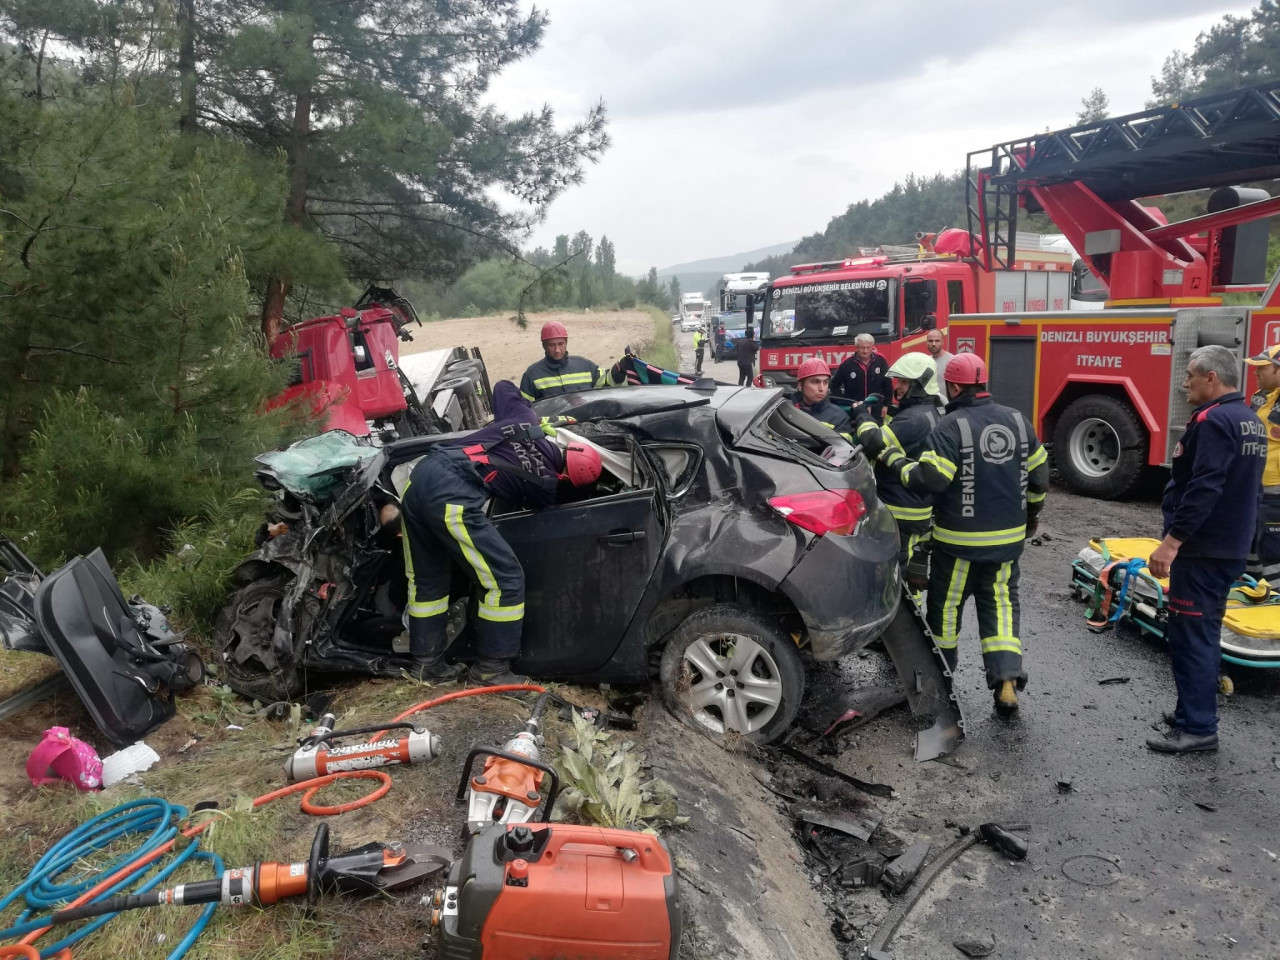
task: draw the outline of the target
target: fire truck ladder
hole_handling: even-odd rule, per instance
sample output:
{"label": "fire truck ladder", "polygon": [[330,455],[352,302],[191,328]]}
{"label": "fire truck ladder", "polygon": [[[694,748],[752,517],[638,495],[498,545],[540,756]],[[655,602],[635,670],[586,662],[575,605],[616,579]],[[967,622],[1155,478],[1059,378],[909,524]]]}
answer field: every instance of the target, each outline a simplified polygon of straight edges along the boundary
{"label": "fire truck ladder", "polygon": [[[1120,201],[1280,177],[1280,80],[1248,88],[1209,96],[1124,116],[1023,138],[967,154],[966,201],[969,231],[983,240],[986,268],[1006,269],[1013,261],[1019,196],[1031,213],[1041,209],[1027,193],[1028,188],[1075,182],[1082,184],[1104,201]],[[1214,214],[1147,232],[1152,239],[1186,235],[1213,226],[1223,226],[1279,211],[1280,205],[1267,200],[1224,213]]]}

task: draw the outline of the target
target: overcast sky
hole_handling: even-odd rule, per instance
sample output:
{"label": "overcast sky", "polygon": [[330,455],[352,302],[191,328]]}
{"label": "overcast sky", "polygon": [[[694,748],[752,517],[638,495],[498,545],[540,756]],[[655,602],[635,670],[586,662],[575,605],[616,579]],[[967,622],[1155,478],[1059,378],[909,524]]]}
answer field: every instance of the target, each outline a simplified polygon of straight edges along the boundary
{"label": "overcast sky", "polygon": [[1110,96],[1112,116],[1143,109],[1151,79],[1172,49],[1191,50],[1196,36],[1228,13],[1246,13],[1250,4],[1202,0],[1085,0],[1011,5],[980,0],[868,4],[863,0],[539,0],[551,19],[541,51],[506,70],[491,90],[495,103],[512,112],[551,104],[563,122],[580,117],[597,99],[607,104],[612,145],[580,185],[556,200],[531,243],[550,246],[556,234],[587,230],[595,239],[606,234],[616,245],[620,271],[629,272],[754,249],[820,231],[852,202],[878,196],[907,174],[958,170],[970,150],[1073,122],[1082,97],[1098,85]]}

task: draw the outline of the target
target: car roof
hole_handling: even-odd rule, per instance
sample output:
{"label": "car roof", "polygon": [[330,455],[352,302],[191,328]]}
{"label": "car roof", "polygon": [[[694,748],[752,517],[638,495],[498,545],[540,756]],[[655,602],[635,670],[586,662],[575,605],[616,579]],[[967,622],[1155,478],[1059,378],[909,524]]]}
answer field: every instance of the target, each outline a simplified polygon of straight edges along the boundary
{"label": "car roof", "polygon": [[733,425],[742,419],[753,419],[760,409],[776,397],[779,391],[726,385],[705,389],[679,385],[648,385],[644,386],[626,386],[578,392],[538,401],[533,407],[541,416],[568,415],[580,420],[597,419],[619,419],[665,411],[687,404],[694,410],[706,408],[716,412],[718,420],[734,432]]}

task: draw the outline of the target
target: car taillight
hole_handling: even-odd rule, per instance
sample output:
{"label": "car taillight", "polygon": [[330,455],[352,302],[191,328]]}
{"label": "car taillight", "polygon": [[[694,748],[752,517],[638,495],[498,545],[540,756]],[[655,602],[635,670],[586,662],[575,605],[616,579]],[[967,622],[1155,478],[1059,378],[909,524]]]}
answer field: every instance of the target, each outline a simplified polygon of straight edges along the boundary
{"label": "car taillight", "polygon": [[850,535],[867,512],[865,501],[858,491],[850,489],[838,492],[824,490],[770,498],[769,504],[789,521],[809,531],[820,535],[828,533]]}

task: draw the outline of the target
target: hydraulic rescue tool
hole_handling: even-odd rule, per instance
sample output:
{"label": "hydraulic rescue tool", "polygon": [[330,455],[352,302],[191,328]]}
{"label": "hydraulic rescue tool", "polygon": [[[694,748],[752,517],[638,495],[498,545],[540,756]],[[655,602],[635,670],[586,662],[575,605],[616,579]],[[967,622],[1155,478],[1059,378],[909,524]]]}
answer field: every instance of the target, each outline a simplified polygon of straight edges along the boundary
{"label": "hydraulic rescue tool", "polygon": [[[429,762],[440,754],[440,739],[425,728],[404,722],[398,722],[334,731],[335,717],[332,713],[324,715],[308,736],[300,740],[298,749],[285,763],[286,777],[291,781],[307,780],[335,772],[367,769],[390,765]],[[334,741],[345,737],[370,734],[395,729],[405,729],[411,732],[404,736],[335,747]]]}
{"label": "hydraulic rescue tool", "polygon": [[675,960],[680,943],[681,919],[673,860],[661,839],[641,832],[561,824],[498,824],[484,829],[470,840],[461,858],[452,865],[445,889],[435,895],[432,921],[441,931],[441,960],[512,960],[536,956],[581,958],[585,960]]}
{"label": "hydraulic rescue tool", "polygon": [[[553,768],[541,761],[542,736],[541,718],[549,696],[544,692],[536,702],[524,729],[507,742],[500,751],[478,745],[469,752],[458,788],[457,800],[468,800],[467,832],[473,834],[493,824],[524,823],[532,821],[544,799],[542,788],[544,777],[549,776],[551,783],[543,808],[542,821],[548,821],[559,787],[559,779]],[[472,778],[471,773],[475,759],[480,756],[486,757],[482,772]]]}
{"label": "hydraulic rescue tool", "polygon": [[453,858],[448,850],[419,844],[370,843],[338,856],[329,856],[329,828],[323,824],[318,827],[307,862],[292,863],[257,863],[253,866],[227,870],[218,878],[179,885],[173,888],[101,900],[52,913],[47,922],[57,925],[114,912],[155,906],[218,903],[227,906],[268,906],[286,898],[305,896],[312,906],[320,894],[336,891],[362,893],[395,891],[410,887],[447,868]]}

